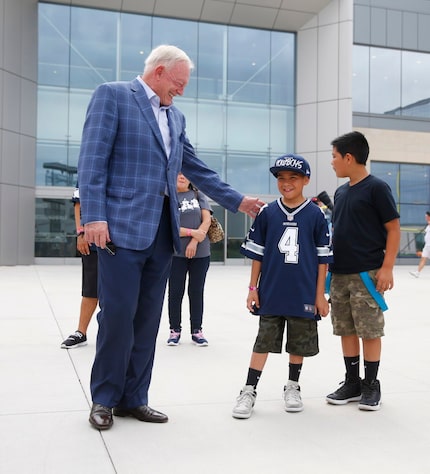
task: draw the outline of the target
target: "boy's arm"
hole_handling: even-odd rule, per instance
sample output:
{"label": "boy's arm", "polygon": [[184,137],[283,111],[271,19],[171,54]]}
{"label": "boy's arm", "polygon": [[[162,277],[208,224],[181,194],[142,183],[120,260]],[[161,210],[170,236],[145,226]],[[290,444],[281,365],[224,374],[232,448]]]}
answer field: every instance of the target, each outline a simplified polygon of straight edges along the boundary
{"label": "boy's arm", "polygon": [[[260,305],[259,302],[259,297],[257,289],[261,271],[261,261],[253,260],[251,267],[251,273],[249,286],[249,290],[247,300],[247,307],[250,312],[254,304],[258,309]],[[255,290],[250,288],[256,288]]]}
{"label": "boy's arm", "polygon": [[393,272],[394,264],[397,256],[400,243],[400,219],[394,219],[384,224],[385,228],[387,231],[387,236],[385,254],[383,264],[376,274],[376,278],[377,282],[376,287],[376,291],[383,293],[384,291],[392,289],[394,285]]}
{"label": "boy's arm", "polygon": [[327,264],[318,264],[318,272],[316,292],[316,296],[315,303],[316,309],[316,313],[324,317],[329,313],[329,304],[325,296],[325,283],[327,271]]}
{"label": "boy's arm", "polygon": [[77,250],[83,255],[89,255],[90,251],[88,242],[85,240],[84,235],[80,233],[83,228],[81,222],[80,206],[80,202],[74,202],[74,212],[75,222],[77,234]]}
{"label": "boy's arm", "polygon": [[81,224],[80,208],[80,204],[79,202],[75,202],[74,205],[74,210],[75,224],[76,232],[79,233],[80,228],[84,228],[83,227]]}

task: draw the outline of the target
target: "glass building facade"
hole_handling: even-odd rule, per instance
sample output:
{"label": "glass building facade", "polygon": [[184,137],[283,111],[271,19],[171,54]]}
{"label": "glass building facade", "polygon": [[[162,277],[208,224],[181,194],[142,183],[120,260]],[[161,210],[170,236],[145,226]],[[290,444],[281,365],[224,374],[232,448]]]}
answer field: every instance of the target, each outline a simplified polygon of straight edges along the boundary
{"label": "glass building facade", "polygon": [[[390,116],[411,121],[428,121],[430,127],[430,53],[355,45],[353,57],[353,112],[377,116]],[[411,256],[421,249],[423,244],[422,230],[425,225],[425,212],[430,210],[430,165],[422,164],[371,161],[371,173],[386,181],[390,185],[400,213],[403,238],[399,254],[401,256]]]}
{"label": "glass building facade", "polygon": [[355,45],[353,52],[353,111],[370,114],[381,114],[411,118],[421,118],[430,120],[430,54],[428,53]]}
{"label": "glass building facade", "polygon": [[[123,13],[60,5],[39,3],[38,112],[36,187],[36,257],[62,257],[75,256],[75,227],[70,199],[77,179],[77,164],[82,130],[87,106],[93,91],[102,82],[132,79],[142,72],[145,58],[152,48],[160,44],[174,44],[185,50],[196,65],[184,96],[175,98],[175,103],[187,118],[187,133],[199,156],[226,181],[242,193],[269,196],[277,193],[276,184],[267,170],[275,157],[295,150],[295,34]],[[224,225],[227,235],[225,242],[213,245],[213,261],[240,257],[238,248],[250,224],[246,216],[225,211],[214,204],[214,212]]]}

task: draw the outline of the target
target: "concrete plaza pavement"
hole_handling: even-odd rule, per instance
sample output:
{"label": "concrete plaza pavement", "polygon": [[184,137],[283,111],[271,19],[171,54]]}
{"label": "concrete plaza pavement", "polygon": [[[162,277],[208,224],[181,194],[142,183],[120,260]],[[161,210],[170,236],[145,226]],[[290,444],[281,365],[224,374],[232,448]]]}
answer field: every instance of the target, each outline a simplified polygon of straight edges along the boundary
{"label": "concrete plaza pavement", "polygon": [[[210,346],[203,348],[192,345],[186,329],[179,347],[167,347],[168,319],[164,308],[158,341],[149,404],[170,416],[167,424],[142,423],[130,418],[115,418],[113,429],[103,432],[94,429],[87,423],[90,406],[89,379],[95,348],[97,321],[94,317],[89,328],[87,346],[72,350],[60,349],[60,342],[76,329],[80,302],[80,264],[0,267],[0,473],[5,474],[112,474],[156,474],[200,472],[207,474],[259,473],[274,474],[281,472],[331,474],[430,473],[430,390],[429,367],[430,328],[430,268],[425,268],[418,280],[408,274],[416,266],[395,266],[395,288],[387,294],[386,330],[380,373],[383,403],[379,412],[361,412],[353,402],[345,406],[327,405],[325,395],[334,390],[343,378],[344,370],[339,338],[332,335],[329,317],[319,323],[320,355],[305,360],[300,381],[305,409],[300,413],[286,413],[283,408],[282,391],[288,372],[287,354],[270,356],[258,387],[258,397],[253,416],[247,420],[232,419],[231,412],[235,399],[245,380],[258,320],[245,310],[250,265],[211,265],[207,278],[204,330]],[[184,308],[185,329],[188,318],[185,303]]]}

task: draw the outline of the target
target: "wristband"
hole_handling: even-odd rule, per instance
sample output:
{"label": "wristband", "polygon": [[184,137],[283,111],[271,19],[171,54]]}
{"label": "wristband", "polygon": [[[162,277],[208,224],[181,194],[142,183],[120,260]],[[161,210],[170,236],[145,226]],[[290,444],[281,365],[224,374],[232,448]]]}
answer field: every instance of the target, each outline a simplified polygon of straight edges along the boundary
{"label": "wristband", "polygon": [[78,237],[85,234],[84,228],[82,227],[81,227],[77,229],[76,232],[76,236]]}
{"label": "wristband", "polygon": [[250,286],[247,288],[251,291],[256,291],[258,288],[255,286]]}
{"label": "wristband", "polygon": [[187,230],[187,236],[190,237],[191,235],[191,230],[189,227]]}

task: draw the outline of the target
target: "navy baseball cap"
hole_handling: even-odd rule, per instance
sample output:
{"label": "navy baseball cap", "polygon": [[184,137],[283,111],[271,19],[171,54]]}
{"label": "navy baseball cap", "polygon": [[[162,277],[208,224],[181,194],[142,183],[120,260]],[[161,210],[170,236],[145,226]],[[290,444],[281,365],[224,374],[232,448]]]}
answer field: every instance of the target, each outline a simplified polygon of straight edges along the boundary
{"label": "navy baseball cap", "polygon": [[276,178],[279,171],[292,171],[300,173],[308,177],[311,175],[310,165],[302,156],[294,154],[286,154],[276,159],[275,164],[270,169],[271,172]]}

